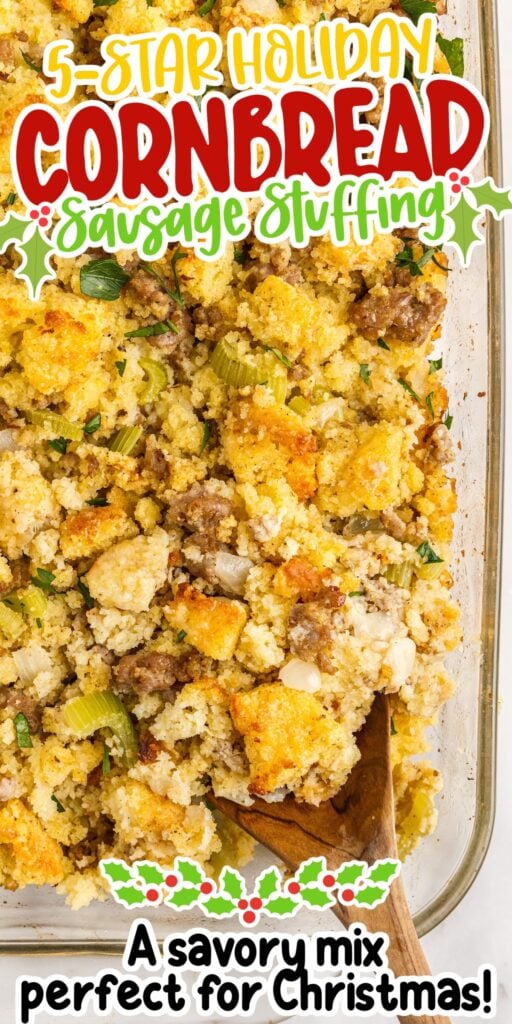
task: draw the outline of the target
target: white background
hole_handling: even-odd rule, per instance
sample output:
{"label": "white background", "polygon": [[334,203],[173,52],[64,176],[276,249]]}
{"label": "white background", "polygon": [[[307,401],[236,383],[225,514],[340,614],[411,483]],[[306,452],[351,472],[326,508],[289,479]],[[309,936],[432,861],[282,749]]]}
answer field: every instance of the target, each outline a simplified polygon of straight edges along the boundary
{"label": "white background", "polygon": [[[499,980],[499,998],[496,1024],[509,1024],[512,1020],[512,944],[510,934],[512,922],[512,882],[511,859],[512,837],[512,695],[509,676],[512,663],[512,536],[510,489],[512,485],[512,443],[508,445],[505,487],[509,499],[506,503],[502,623],[500,733],[497,819],[491,847],[479,876],[462,903],[446,921],[424,939],[424,946],[433,972],[450,970],[465,976],[471,975],[481,963],[493,963],[497,968]],[[90,975],[108,964],[115,968],[121,966],[115,959],[73,958],[34,959],[10,957],[0,960],[1,1024],[14,1024],[14,988],[16,976],[24,973],[44,976],[55,973]],[[512,184],[512,121],[510,115],[512,100],[512,4],[507,0],[498,0],[503,121],[504,168],[503,183]],[[508,331],[508,352],[512,352],[512,216],[505,224],[506,240]],[[512,408],[512,358],[508,358],[507,381],[509,437]],[[307,1018],[294,1018],[294,1023],[305,1022]]]}

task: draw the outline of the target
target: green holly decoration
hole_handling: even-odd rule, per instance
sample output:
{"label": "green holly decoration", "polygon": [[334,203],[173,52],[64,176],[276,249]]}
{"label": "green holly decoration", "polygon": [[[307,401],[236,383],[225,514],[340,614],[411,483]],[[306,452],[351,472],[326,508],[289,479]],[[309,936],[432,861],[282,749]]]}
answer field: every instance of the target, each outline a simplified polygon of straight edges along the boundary
{"label": "green holly decoration", "polygon": [[194,885],[199,885],[204,879],[204,874],[195,862],[185,858],[179,858],[175,863],[175,867],[181,874],[183,881],[188,882]]}
{"label": "green holly decoration", "polygon": [[233,913],[237,908],[237,903],[220,895],[211,897],[202,904],[208,914],[224,915]]}
{"label": "green holly decoration", "polygon": [[243,880],[239,873],[231,868],[225,867],[223,869],[219,879],[222,890],[233,900],[238,901],[242,896],[244,888]]}
{"label": "green holly decoration", "polygon": [[293,913],[300,904],[290,897],[282,896],[277,896],[267,902],[265,909],[266,911],[273,916],[284,916]]}
{"label": "green holly decoration", "polygon": [[357,904],[361,906],[366,906],[370,907],[381,901],[383,897],[387,895],[387,890],[384,886],[371,885],[367,885],[355,893],[354,899]]}
{"label": "green holly decoration", "polygon": [[380,882],[388,884],[395,878],[399,870],[399,861],[388,860],[390,861],[380,861],[370,869],[367,875],[368,881],[372,883],[376,883]]}
{"label": "green holly decoration", "polygon": [[166,879],[164,874],[157,865],[151,862],[141,862],[136,865],[138,874],[147,885],[162,885]]}
{"label": "green holly decoration", "polygon": [[511,190],[507,188],[502,189],[497,188],[490,177],[479,185],[468,188],[468,190],[473,196],[479,208],[489,208],[498,220],[508,211],[512,210]]}
{"label": "green holly decoration", "polygon": [[261,875],[257,881],[256,890],[258,896],[263,900],[267,899],[278,890],[279,884],[279,878],[277,870],[274,868],[270,868]]}
{"label": "green holly decoration", "polygon": [[302,900],[312,906],[315,907],[321,908],[334,905],[335,900],[325,890],[312,886],[310,886],[301,890],[300,895]]}
{"label": "green holly decoration", "polygon": [[302,885],[307,885],[308,883],[317,881],[321,873],[326,871],[326,862],[324,857],[313,859],[305,863],[302,867],[297,877],[297,881]]}
{"label": "green holly decoration", "polygon": [[132,874],[124,862],[114,861],[107,861],[103,860],[101,864],[104,873],[113,883],[120,882],[128,882],[132,880]]}
{"label": "green holly decoration", "polygon": [[344,865],[342,869],[336,874],[336,882],[341,887],[348,884],[352,885],[362,877],[364,869],[366,865],[363,862],[355,861]]}
{"label": "green holly decoration", "polygon": [[118,888],[115,892],[117,900],[130,907],[136,905],[144,904],[146,899],[145,894],[143,891],[135,886],[127,886]]}
{"label": "green holly decoration", "polygon": [[178,909],[183,909],[191,906],[199,900],[200,892],[199,888],[187,887],[174,892],[172,896],[166,900],[166,904],[170,905]]}
{"label": "green holly decoration", "polygon": [[28,227],[31,223],[28,219],[20,217],[16,214],[10,211],[0,224],[0,255],[4,252],[9,245],[18,241],[21,242]]}
{"label": "green holly decoration", "polygon": [[476,224],[482,217],[482,213],[470,203],[462,192],[457,201],[447,214],[448,218],[453,222],[454,228],[451,235],[445,240],[459,249],[463,265],[467,267],[473,247],[483,241],[483,236],[476,228]]}
{"label": "green holly decoration", "polygon": [[33,233],[27,240],[17,244],[16,248],[22,257],[22,263],[14,272],[15,276],[26,281],[31,298],[35,300],[39,297],[40,291],[44,282],[56,277],[56,273],[48,262],[50,253],[54,251],[53,247],[46,239],[37,224]]}

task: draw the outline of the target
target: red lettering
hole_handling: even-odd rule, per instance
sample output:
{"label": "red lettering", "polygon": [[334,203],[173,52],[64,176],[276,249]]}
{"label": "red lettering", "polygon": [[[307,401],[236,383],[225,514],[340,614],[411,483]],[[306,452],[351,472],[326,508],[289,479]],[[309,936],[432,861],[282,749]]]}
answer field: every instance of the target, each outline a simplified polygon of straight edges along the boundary
{"label": "red lettering", "polygon": [[[247,193],[257,191],[264,182],[277,174],[280,166],[282,154],[279,140],[273,129],[264,123],[272,111],[272,100],[263,94],[253,94],[240,97],[233,103],[233,131],[235,155],[234,186],[238,191]],[[267,148],[266,163],[262,168],[256,166],[255,143],[265,143]]]}
{"label": "red lettering", "polygon": [[60,197],[68,184],[68,175],[62,167],[56,167],[48,174],[42,171],[40,156],[40,149],[57,146],[60,138],[61,126],[57,113],[49,109],[34,108],[29,110],[20,120],[16,143],[16,161],[20,190],[30,204],[36,206],[43,202],[54,204]]}
{"label": "red lettering", "polygon": [[138,201],[146,194],[157,199],[163,199],[168,194],[168,182],[160,173],[169,157],[172,138],[170,127],[164,111],[140,101],[132,101],[122,106],[119,111],[123,159],[122,174],[122,190],[127,200]]}
{"label": "red lettering", "polygon": [[[329,184],[331,175],[323,161],[333,138],[334,126],[332,116],[323,99],[314,93],[302,90],[289,93],[282,98],[283,126],[284,136],[286,140],[284,173],[286,178],[298,175],[308,177],[312,183],[319,187],[324,187]],[[308,116],[312,125],[312,133],[303,140],[303,115]]]}
{"label": "red lettering", "polygon": [[210,96],[203,101],[201,113],[205,112],[207,124],[207,138],[203,133],[198,117],[197,107],[191,101],[179,101],[173,107],[173,118],[175,142],[175,182],[177,195],[188,196],[194,192],[193,159],[194,153],[214,192],[225,193],[230,188],[229,147],[225,104],[220,97]]}
{"label": "red lettering", "polygon": [[396,83],[391,86],[388,112],[385,122],[378,161],[378,172],[387,180],[399,173],[414,175],[418,180],[425,181],[430,179],[432,175],[431,163],[420,118],[417,97],[405,83]]}
{"label": "red lettering", "polygon": [[[118,167],[118,144],[110,110],[96,104],[88,103],[82,105],[70,122],[67,139],[66,155],[70,182],[73,190],[82,193],[90,201],[97,201],[110,195],[116,183]],[[96,139],[94,167],[91,162],[91,134]]]}
{"label": "red lettering", "polygon": [[374,91],[368,86],[348,86],[339,88],[334,97],[334,109],[337,143],[337,155],[339,172],[341,176],[359,176],[366,173],[372,173],[376,172],[376,167],[368,162],[358,159],[358,150],[366,150],[373,146],[374,140],[374,134],[368,126],[356,126],[354,122],[355,110],[368,109],[375,105]]}
{"label": "red lettering", "polygon": [[[452,168],[463,170],[471,164],[477,154],[484,139],[486,130],[486,119],[481,101],[463,82],[449,78],[433,79],[425,88],[431,112],[432,132],[432,161],[434,175],[443,176]],[[456,148],[456,141],[453,137],[454,120],[452,116],[454,106],[460,108],[467,116],[466,133],[465,138]]]}

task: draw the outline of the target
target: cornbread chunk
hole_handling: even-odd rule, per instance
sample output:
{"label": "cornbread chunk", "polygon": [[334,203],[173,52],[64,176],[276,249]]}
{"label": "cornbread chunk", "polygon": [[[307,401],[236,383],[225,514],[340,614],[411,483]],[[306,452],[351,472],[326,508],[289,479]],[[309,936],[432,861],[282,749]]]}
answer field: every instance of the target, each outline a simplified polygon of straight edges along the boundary
{"label": "cornbread chunk", "polygon": [[60,529],[60,544],[64,557],[71,560],[93,555],[109,547],[114,543],[137,533],[137,527],[122,508],[114,506],[106,506],[83,509],[66,517]]}
{"label": "cornbread chunk", "polygon": [[13,879],[17,886],[33,884],[40,885],[48,884],[55,885],[62,881],[66,871],[66,863],[62,848],[45,830],[39,819],[18,799],[12,799],[0,807],[0,876],[5,873]]}
{"label": "cornbread chunk", "polygon": [[169,547],[169,541],[165,532],[158,528],[149,536],[138,536],[130,540],[123,541],[111,547],[97,559],[87,574],[86,579],[91,594],[103,607],[135,612],[147,611],[155,594],[166,582]]}
{"label": "cornbread chunk", "polygon": [[315,765],[318,774],[343,779],[354,760],[352,749],[348,767],[343,755],[347,737],[342,726],[334,724],[325,713],[319,701],[308,693],[290,689],[277,683],[268,683],[248,692],[234,695],[231,702],[231,714],[236,728],[243,735],[250,766],[250,778],[249,791],[254,795],[266,795],[282,787],[293,787],[300,783],[306,773]]}
{"label": "cornbread chunk", "polygon": [[37,532],[55,521],[58,507],[49,484],[41,473],[38,463],[22,452],[1,452],[0,457],[0,548],[11,559],[19,558],[26,551],[31,540]]}
{"label": "cornbread chunk", "polygon": [[242,630],[247,620],[247,612],[243,604],[238,601],[206,596],[194,587],[183,584],[179,588],[173,601],[165,607],[165,615],[170,625],[178,631],[183,630],[186,634],[187,641],[203,654],[218,660],[227,660],[233,656]]}

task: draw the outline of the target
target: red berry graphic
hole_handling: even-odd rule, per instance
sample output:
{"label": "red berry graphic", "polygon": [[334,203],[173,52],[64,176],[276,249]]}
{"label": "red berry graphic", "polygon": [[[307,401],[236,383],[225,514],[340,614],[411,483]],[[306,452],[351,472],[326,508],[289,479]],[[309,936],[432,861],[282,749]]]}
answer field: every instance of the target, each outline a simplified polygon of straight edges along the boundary
{"label": "red berry graphic", "polygon": [[39,224],[41,227],[45,227],[47,226],[49,222],[47,218],[46,217],[42,217],[40,218],[39,219]]}
{"label": "red berry graphic", "polygon": [[341,896],[344,902],[352,902],[354,898],[354,891],[351,889],[346,889],[342,891]]}
{"label": "red berry graphic", "polygon": [[201,893],[205,894],[209,894],[213,891],[213,887],[212,883],[208,881],[203,881],[205,882],[201,883],[200,889]]}
{"label": "red berry graphic", "polygon": [[331,888],[335,885],[336,881],[335,877],[331,874],[326,874],[323,878],[323,885],[327,888]]}
{"label": "red berry graphic", "polygon": [[455,194],[457,194],[461,192],[462,188],[460,184],[454,184],[452,187],[452,192]]}
{"label": "red berry graphic", "polygon": [[45,215],[49,214],[51,209],[49,205],[43,205],[40,210],[41,214]]}
{"label": "red berry graphic", "polygon": [[289,893],[293,895],[294,895],[300,892],[301,887],[299,883],[295,881],[291,881],[290,883],[289,881],[287,888]]}
{"label": "red berry graphic", "polygon": [[243,915],[243,921],[247,924],[252,924],[255,922],[256,918],[256,914],[251,910],[247,910]]}
{"label": "red berry graphic", "polygon": [[470,179],[468,175],[461,177],[460,181],[463,186],[468,186],[470,183]]}
{"label": "red berry graphic", "polygon": [[151,902],[156,902],[159,898],[159,894],[158,890],[154,889],[149,889],[146,893],[146,898]]}
{"label": "red berry graphic", "polygon": [[34,220],[37,220],[39,217],[39,211],[34,209],[30,211],[30,218]]}
{"label": "red berry graphic", "polygon": [[175,887],[178,883],[178,879],[176,875],[170,874],[165,878],[165,883],[167,887],[171,888]]}
{"label": "red berry graphic", "polygon": [[261,898],[257,897],[253,897],[250,901],[250,907],[254,910],[260,910],[263,905]]}
{"label": "red berry graphic", "polygon": [[457,171],[452,171],[449,175],[449,180],[453,182],[457,181],[459,176]]}
{"label": "red berry graphic", "polygon": [[246,910],[249,906],[249,902],[245,899],[243,898],[239,900],[237,905],[239,909],[244,910]]}

